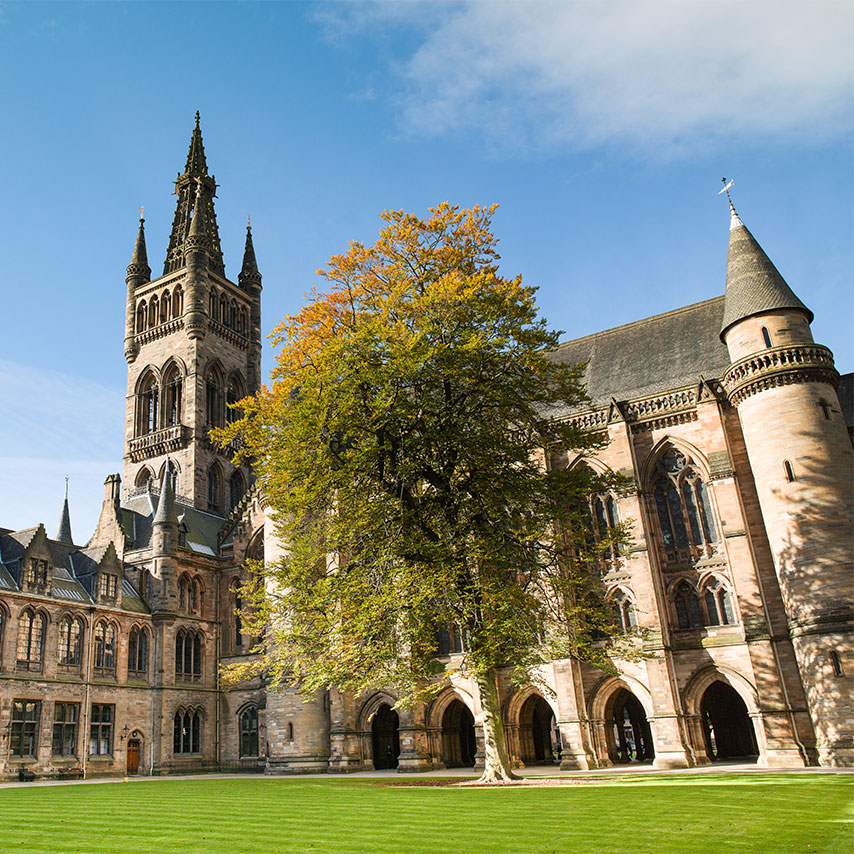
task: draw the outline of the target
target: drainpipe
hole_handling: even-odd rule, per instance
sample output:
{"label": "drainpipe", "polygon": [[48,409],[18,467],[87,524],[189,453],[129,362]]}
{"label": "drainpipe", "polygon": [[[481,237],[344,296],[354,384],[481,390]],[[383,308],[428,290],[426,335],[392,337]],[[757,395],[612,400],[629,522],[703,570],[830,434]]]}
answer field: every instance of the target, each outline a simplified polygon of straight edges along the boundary
{"label": "drainpipe", "polygon": [[82,761],[82,776],[85,781],[87,772],[88,742],[88,737],[90,713],[90,691],[93,661],[93,645],[94,625],[96,617],[96,611],[93,605],[89,610],[90,615],[89,636],[87,647],[87,671],[85,691],[84,708],[82,718],[83,738]]}
{"label": "drainpipe", "polygon": [[221,646],[222,616],[220,612],[221,604],[221,593],[222,573],[218,569],[216,580],[215,607],[215,659],[214,663],[215,693],[215,759],[217,770],[220,770],[221,753],[220,714],[221,696],[220,687],[219,668],[221,653]]}
{"label": "drainpipe", "polygon": [[[150,703],[151,709],[151,724],[149,746],[149,768],[148,777],[153,776],[154,760],[154,747],[155,737],[162,737],[161,733],[156,733],[156,708],[154,702]],[[154,680],[158,678],[158,647],[159,633],[154,629],[162,627],[156,627],[152,620],[152,654],[150,658],[150,665],[153,671],[152,677],[152,688]],[[162,697],[162,685],[160,689]]]}

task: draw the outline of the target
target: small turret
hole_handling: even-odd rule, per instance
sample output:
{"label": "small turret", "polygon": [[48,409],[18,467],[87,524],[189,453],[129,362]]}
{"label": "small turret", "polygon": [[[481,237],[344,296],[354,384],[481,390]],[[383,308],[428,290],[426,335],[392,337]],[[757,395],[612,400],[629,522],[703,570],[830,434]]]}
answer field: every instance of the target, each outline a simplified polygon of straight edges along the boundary
{"label": "small turret", "polygon": [[73,545],[73,541],[71,529],[68,496],[68,479],[66,477],[64,501],[56,534],[54,538],[55,540],[69,545]]}
{"label": "small turret", "polygon": [[210,257],[210,243],[206,228],[203,185],[200,179],[197,186],[195,203],[189,232],[182,248],[188,273],[186,325],[187,333],[191,339],[204,338],[206,327],[204,300],[206,291],[207,273]]}
{"label": "small turret", "polygon": [[138,346],[135,340],[136,289],[150,281],[151,271],[148,263],[144,227],[144,219],[141,215],[139,222],[138,230],[131,261],[127,268],[126,277],[127,290],[126,305],[126,325],[124,345],[125,356],[128,362],[133,362],[138,353]]}
{"label": "small turret", "polygon": [[254,393],[261,385],[261,357],[262,351],[261,328],[261,305],[262,277],[258,269],[250,222],[247,227],[242,268],[238,278],[239,286],[250,294],[252,300],[250,309],[249,328],[248,332],[251,345],[250,357],[248,361],[248,373],[247,380],[250,393]]}
{"label": "small turret", "polygon": [[174,553],[177,542],[178,519],[174,502],[173,478],[171,460],[167,457],[163,478],[158,506],[152,522],[152,535],[154,554],[167,555]]}
{"label": "small turret", "polygon": [[248,290],[253,286],[259,289],[261,288],[262,277],[258,269],[252,236],[251,223],[248,223],[247,226],[243,259],[241,271],[238,277],[238,282],[241,287]]}

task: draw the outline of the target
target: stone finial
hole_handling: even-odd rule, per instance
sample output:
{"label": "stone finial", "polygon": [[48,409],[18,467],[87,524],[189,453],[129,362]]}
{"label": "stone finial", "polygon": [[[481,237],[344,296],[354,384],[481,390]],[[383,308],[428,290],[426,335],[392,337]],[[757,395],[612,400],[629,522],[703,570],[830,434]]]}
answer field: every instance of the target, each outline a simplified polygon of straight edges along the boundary
{"label": "stone finial", "polygon": [[73,539],[71,529],[68,496],[68,486],[69,478],[65,477],[65,492],[62,510],[56,534],[54,538],[55,540],[69,545],[73,545]]}

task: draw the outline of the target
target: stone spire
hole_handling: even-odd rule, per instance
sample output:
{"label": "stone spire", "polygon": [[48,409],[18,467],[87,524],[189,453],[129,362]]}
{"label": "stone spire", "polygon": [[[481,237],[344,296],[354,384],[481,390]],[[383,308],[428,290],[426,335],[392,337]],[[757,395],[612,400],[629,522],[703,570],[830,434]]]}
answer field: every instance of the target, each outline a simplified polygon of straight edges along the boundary
{"label": "stone spire", "polygon": [[175,183],[175,193],[178,198],[164,268],[164,275],[183,268],[185,264],[183,245],[198,214],[202,214],[209,244],[210,264],[211,269],[221,275],[225,275],[224,265],[214,206],[217,186],[214,176],[209,175],[200,126],[199,115],[197,111],[184,171],[177,176]]}
{"label": "stone spire", "polygon": [[724,335],[731,326],[748,317],[782,309],[801,310],[812,322],[813,314],[793,292],[761,247],[739,217],[730,201],[731,216],[724,314],[720,336],[724,341]]}
{"label": "stone spire", "polygon": [[168,456],[166,461],[158,506],[153,521],[153,526],[160,526],[177,525],[177,514],[175,509],[171,461]]}
{"label": "stone spire", "polygon": [[252,236],[251,228],[251,224],[248,224],[246,233],[244,254],[241,272],[238,277],[238,282],[241,287],[245,287],[249,285],[256,285],[260,287],[262,278],[258,269]]}
{"label": "stone spire", "polygon": [[63,505],[57,530],[54,540],[73,546],[73,541],[71,529],[68,496],[68,478],[66,478],[65,487],[65,493]]}
{"label": "stone spire", "polygon": [[144,218],[140,216],[138,231],[130,264],[127,268],[127,279],[133,278],[139,283],[144,283],[150,281],[151,269],[148,263],[144,227]]}

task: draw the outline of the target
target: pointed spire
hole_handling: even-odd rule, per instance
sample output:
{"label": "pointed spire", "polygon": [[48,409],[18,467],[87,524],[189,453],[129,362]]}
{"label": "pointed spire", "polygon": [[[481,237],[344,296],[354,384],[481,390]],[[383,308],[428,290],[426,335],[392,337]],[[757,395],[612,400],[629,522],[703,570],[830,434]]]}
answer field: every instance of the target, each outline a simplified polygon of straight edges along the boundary
{"label": "pointed spire", "polygon": [[65,479],[65,494],[58,527],[54,540],[73,546],[73,541],[71,529],[68,496],[68,476]]}
{"label": "pointed spire", "polygon": [[242,268],[238,278],[238,282],[242,288],[253,283],[260,286],[262,277],[258,269],[252,236],[250,221],[247,225],[245,244]]}
{"label": "pointed spire", "polygon": [[188,241],[184,241],[186,246],[190,238],[194,238],[194,245],[207,245],[207,233],[205,221],[205,217],[203,189],[200,179],[196,186],[195,202],[192,214],[192,219],[188,235]]}
{"label": "pointed spire", "polygon": [[194,177],[207,176],[208,173],[204,148],[200,126],[200,115],[198,109],[195,114],[195,125],[191,137],[187,159],[183,176]]}
{"label": "pointed spire", "polygon": [[141,276],[144,282],[150,281],[151,270],[148,263],[145,236],[144,227],[145,219],[141,216],[139,222],[138,231],[130,264],[127,268],[127,278],[134,276]]}
{"label": "pointed spire", "polygon": [[198,223],[206,229],[211,269],[221,275],[225,276],[225,271],[214,206],[217,186],[215,179],[208,171],[200,127],[200,117],[197,111],[184,171],[177,176],[175,183],[175,193],[178,198],[164,268],[164,275],[185,267],[184,244],[196,219],[199,207],[204,211],[203,222]]}
{"label": "pointed spire", "polygon": [[153,521],[154,525],[162,525],[177,524],[177,516],[174,503],[173,478],[170,458],[167,457],[164,471],[163,480],[159,502]]}
{"label": "pointed spire", "polygon": [[727,330],[736,323],[749,317],[777,310],[792,309],[802,311],[811,323],[814,315],[794,293],[758,243],[739,217],[730,199],[730,229],[724,314],[720,336],[722,341]]}

